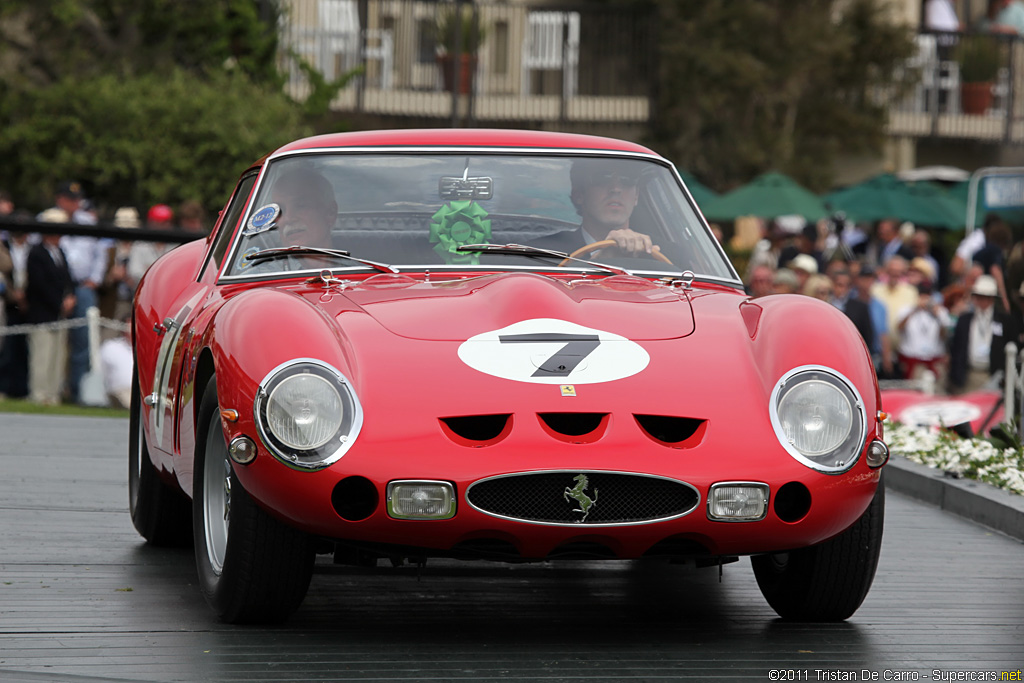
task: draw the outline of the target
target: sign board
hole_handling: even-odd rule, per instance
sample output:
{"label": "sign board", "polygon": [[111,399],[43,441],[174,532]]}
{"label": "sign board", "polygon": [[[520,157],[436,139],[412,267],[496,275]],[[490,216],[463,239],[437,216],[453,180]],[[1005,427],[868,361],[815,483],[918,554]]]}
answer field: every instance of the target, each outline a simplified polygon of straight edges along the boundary
{"label": "sign board", "polygon": [[[982,189],[984,208],[990,209],[1024,207],[1024,167],[991,167],[980,169],[972,173],[968,187],[968,197],[965,224],[967,232],[970,233],[975,228],[978,193]],[[979,187],[983,179],[985,184]]]}
{"label": "sign board", "polygon": [[984,204],[988,208],[1024,207],[1024,175],[1007,175],[1003,176],[990,176],[985,178],[984,189]]}

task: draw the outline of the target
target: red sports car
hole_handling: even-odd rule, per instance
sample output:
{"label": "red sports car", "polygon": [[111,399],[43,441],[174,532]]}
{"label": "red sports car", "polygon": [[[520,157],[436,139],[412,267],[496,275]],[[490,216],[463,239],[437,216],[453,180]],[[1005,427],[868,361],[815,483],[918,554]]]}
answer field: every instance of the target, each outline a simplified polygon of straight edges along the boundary
{"label": "red sports car", "polygon": [[136,374],[131,415],[130,510],[137,531],[153,544],[193,541],[202,591],[219,617],[230,622],[282,620],[299,607],[319,553],[353,564],[446,557],[514,562],[650,558],[716,567],[748,554],[766,600],[783,618],[841,621],[857,610],[872,582],[881,543],[884,500],[880,469],[885,462],[877,383],[862,339],[841,311],[810,297],[780,295],[751,300],[671,163],[643,146],[611,139],[530,131],[432,130],[337,134],[296,141],[245,170],[209,238],[180,247],[154,263],[139,286],[134,307]]}

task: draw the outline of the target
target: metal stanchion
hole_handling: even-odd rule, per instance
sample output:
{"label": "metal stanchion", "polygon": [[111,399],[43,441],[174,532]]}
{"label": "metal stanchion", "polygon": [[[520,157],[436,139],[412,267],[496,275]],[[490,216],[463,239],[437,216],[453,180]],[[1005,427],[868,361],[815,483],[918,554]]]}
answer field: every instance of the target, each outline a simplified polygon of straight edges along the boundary
{"label": "metal stanchion", "polygon": [[104,385],[100,357],[100,314],[98,308],[93,306],[86,310],[86,321],[88,341],[90,354],[90,370],[82,377],[79,391],[81,400],[84,404],[92,406],[105,406],[109,404]]}
{"label": "metal stanchion", "polygon": [[1004,348],[1005,360],[1004,403],[1005,414],[1009,416],[1015,415],[1015,400],[1016,388],[1018,383],[1017,362],[1017,345],[1013,342],[1008,342]]}

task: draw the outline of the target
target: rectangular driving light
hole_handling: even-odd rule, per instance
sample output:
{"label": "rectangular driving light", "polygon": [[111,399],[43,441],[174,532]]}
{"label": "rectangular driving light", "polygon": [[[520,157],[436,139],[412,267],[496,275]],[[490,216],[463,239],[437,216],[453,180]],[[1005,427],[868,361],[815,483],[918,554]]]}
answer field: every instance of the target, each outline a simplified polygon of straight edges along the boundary
{"label": "rectangular driving light", "polygon": [[766,516],[769,498],[769,488],[767,484],[752,482],[720,482],[712,485],[709,492],[707,514],[708,518],[715,521],[742,522],[761,520]]}
{"label": "rectangular driving light", "polygon": [[387,510],[390,517],[397,519],[448,519],[454,516],[456,507],[454,487],[451,483],[442,481],[403,480],[390,482],[387,488]]}

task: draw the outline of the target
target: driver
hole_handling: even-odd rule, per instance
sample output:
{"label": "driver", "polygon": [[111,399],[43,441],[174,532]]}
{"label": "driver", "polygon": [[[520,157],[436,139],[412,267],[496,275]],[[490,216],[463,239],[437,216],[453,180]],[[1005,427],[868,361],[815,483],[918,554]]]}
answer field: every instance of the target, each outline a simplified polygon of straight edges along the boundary
{"label": "driver", "polygon": [[281,213],[276,225],[282,246],[300,246],[332,248],[331,231],[337,219],[338,208],[332,185],[320,174],[310,168],[301,168],[286,172],[274,185],[271,191],[271,200],[281,206]]}
{"label": "driver", "polygon": [[630,217],[638,201],[639,168],[636,163],[625,160],[582,158],[573,162],[570,172],[571,191],[570,198],[582,220],[578,230],[563,232],[538,240],[535,246],[571,253],[585,245],[604,240],[614,240],[619,251],[632,255],[650,254],[654,247],[650,236],[634,231],[630,226]]}

